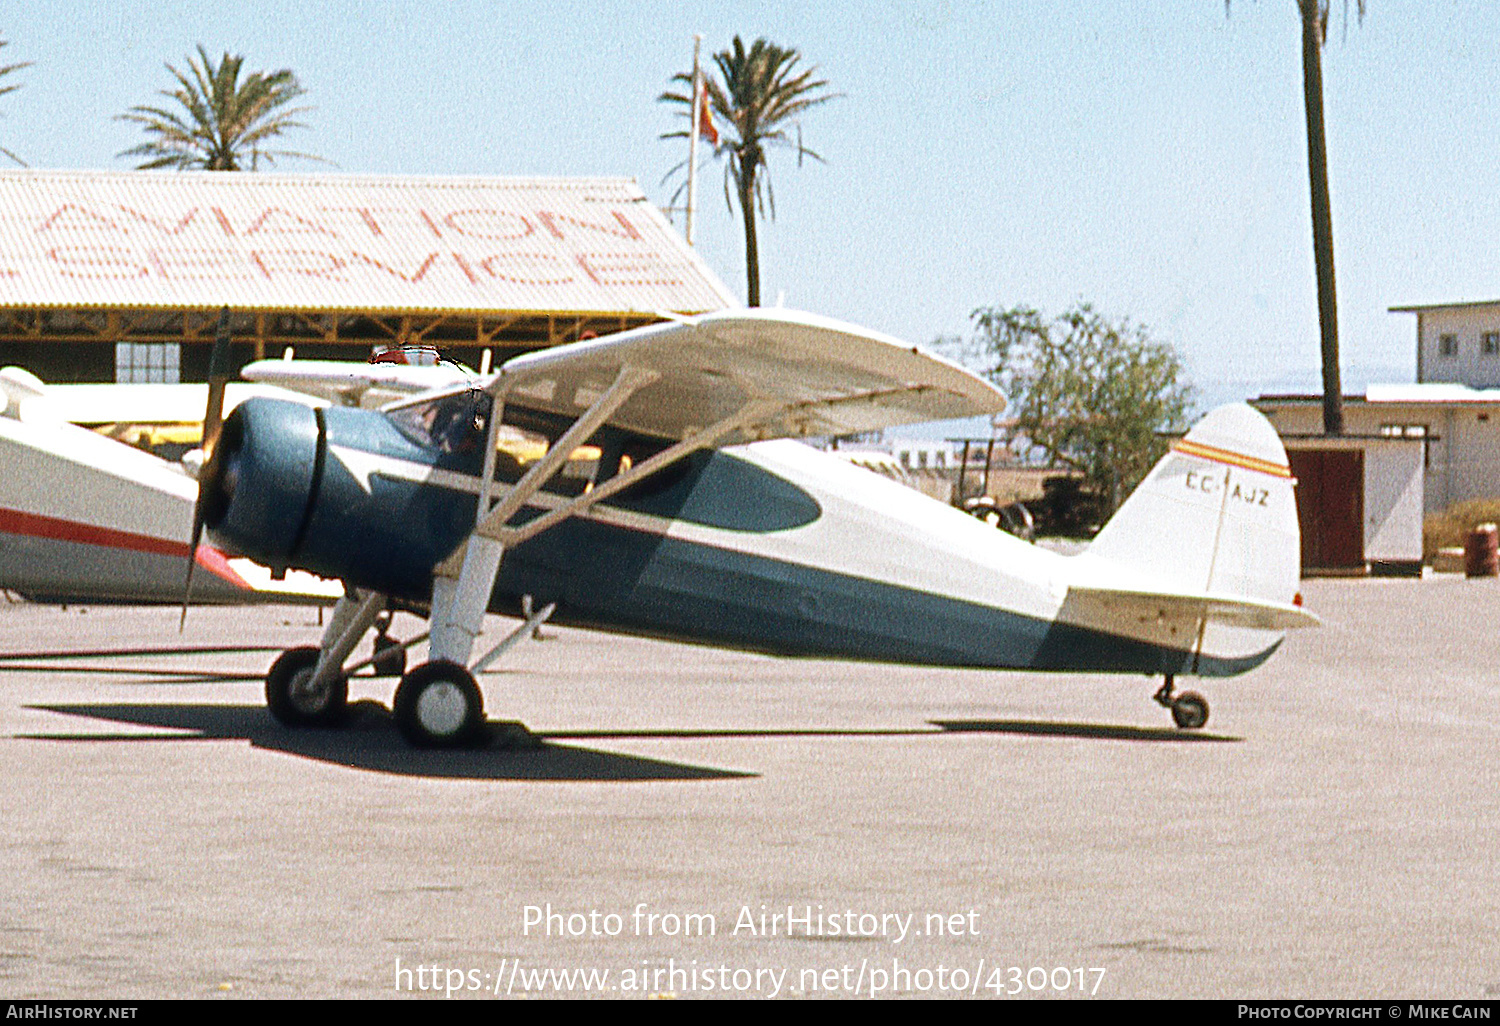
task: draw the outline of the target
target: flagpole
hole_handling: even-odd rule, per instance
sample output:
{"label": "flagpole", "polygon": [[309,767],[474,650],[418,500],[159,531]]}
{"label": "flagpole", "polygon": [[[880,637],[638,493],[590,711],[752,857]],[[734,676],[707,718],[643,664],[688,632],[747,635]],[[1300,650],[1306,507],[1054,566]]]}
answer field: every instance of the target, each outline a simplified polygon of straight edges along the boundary
{"label": "flagpole", "polygon": [[701,130],[702,92],[703,86],[700,65],[701,34],[695,34],[692,78],[690,148],[688,166],[687,199],[685,230],[685,239],[690,246],[694,245],[694,226],[696,206],[697,176],[697,149],[698,137]]}

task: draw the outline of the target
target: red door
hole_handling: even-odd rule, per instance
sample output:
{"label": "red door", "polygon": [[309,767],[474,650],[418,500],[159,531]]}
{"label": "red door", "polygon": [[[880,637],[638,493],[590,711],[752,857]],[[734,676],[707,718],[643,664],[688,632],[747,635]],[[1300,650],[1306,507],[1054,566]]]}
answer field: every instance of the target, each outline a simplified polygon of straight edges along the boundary
{"label": "red door", "polygon": [[1362,569],[1365,565],[1363,546],[1363,508],[1364,452],[1356,449],[1302,449],[1288,452],[1291,472],[1298,481],[1296,491],[1301,543],[1303,569]]}

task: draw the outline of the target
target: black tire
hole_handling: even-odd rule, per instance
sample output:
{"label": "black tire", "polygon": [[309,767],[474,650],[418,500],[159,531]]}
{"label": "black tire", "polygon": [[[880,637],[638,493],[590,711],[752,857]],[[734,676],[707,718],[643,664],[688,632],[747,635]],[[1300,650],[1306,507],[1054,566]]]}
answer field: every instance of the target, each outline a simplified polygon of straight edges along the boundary
{"label": "black tire", "polygon": [[382,634],[375,638],[375,653],[372,667],[376,676],[389,677],[401,677],[406,673],[407,653],[399,641]]}
{"label": "black tire", "polygon": [[1171,709],[1174,722],[1180,728],[1186,730],[1200,729],[1205,725],[1209,717],[1209,705],[1202,696],[1194,692],[1183,692],[1172,701]]}
{"label": "black tire", "polygon": [[482,736],[484,723],[482,695],[473,677],[464,667],[449,661],[439,660],[419,665],[404,676],[396,691],[393,705],[397,727],[408,743],[419,748],[456,748],[476,744]]}
{"label": "black tire", "polygon": [[288,649],[279,656],[268,671],[265,688],[267,705],[274,718],[287,727],[335,726],[344,718],[347,708],[348,678],[340,673],[323,693],[314,694],[304,688],[317,666],[320,650],[316,647],[308,646]]}

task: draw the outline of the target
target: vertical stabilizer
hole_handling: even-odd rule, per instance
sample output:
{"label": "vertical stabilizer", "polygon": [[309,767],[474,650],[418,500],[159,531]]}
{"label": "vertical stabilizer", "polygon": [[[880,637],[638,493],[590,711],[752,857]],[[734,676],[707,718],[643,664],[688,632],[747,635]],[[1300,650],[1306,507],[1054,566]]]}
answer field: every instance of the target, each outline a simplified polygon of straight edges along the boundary
{"label": "vertical stabilizer", "polygon": [[1279,603],[1290,602],[1297,590],[1300,573],[1300,542],[1293,481],[1284,449],[1274,428],[1261,414],[1242,402],[1217,408],[1203,418],[1164,456],[1087,549],[1088,562],[1184,592],[1236,596]]}

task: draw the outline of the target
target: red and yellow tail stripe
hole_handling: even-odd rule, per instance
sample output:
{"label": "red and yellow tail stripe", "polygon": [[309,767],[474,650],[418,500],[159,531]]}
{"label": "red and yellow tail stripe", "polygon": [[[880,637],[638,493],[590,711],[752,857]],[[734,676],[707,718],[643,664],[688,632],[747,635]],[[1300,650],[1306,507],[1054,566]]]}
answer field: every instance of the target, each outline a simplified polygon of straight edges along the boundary
{"label": "red and yellow tail stripe", "polygon": [[1172,450],[1187,455],[1283,478],[1291,478],[1290,466],[1199,443],[1185,438],[1178,441],[1171,446]]}

